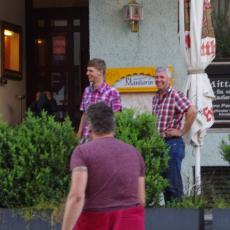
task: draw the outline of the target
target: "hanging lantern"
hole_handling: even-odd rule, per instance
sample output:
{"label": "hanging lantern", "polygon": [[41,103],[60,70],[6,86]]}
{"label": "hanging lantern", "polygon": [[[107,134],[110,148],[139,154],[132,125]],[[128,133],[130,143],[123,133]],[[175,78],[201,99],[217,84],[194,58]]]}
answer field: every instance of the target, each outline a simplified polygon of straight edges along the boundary
{"label": "hanging lantern", "polygon": [[139,30],[139,23],[142,19],[143,21],[143,5],[142,5],[138,3],[134,0],[130,0],[127,5],[124,6],[123,9],[124,20],[129,22],[130,26],[132,32],[138,32]]}

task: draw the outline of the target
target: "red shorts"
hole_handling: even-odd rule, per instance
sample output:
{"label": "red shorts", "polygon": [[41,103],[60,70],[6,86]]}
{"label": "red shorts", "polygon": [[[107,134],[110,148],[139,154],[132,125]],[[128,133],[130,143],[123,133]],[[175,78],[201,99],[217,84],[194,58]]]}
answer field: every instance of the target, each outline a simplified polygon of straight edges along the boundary
{"label": "red shorts", "polygon": [[87,211],[82,212],[82,213],[77,222],[74,228],[74,230],[144,230],[144,207],[142,206],[136,206],[138,207],[133,207],[125,209],[110,211],[100,211],[96,212],[92,211],[91,212]]}

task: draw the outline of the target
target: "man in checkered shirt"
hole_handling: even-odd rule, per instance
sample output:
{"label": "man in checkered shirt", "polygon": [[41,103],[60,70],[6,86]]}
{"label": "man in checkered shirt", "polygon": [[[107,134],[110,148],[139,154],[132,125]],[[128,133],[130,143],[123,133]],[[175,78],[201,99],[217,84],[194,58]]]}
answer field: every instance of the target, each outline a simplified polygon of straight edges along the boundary
{"label": "man in checkered shirt", "polygon": [[[167,180],[168,180],[169,184],[164,193],[165,201],[168,202],[173,199],[177,199],[182,197],[183,193],[183,187],[181,175],[181,164],[185,154],[185,146],[182,137],[190,128],[192,124],[196,117],[196,109],[186,97],[183,93],[174,89],[170,87],[170,82],[171,74],[168,67],[158,67],[156,70],[156,75],[155,82],[158,90],[154,96],[152,102],[152,112],[156,115],[157,119],[157,126],[158,130],[165,141],[169,147],[169,154],[170,158],[169,162],[169,166],[164,175]],[[184,117],[184,121],[182,125],[182,123]]]}
{"label": "man in checkered shirt", "polygon": [[86,110],[87,110],[90,105],[95,104],[99,102],[104,101],[108,106],[112,108],[113,112],[117,112],[121,111],[122,107],[121,104],[121,100],[119,92],[114,88],[105,83],[105,79],[106,65],[105,61],[101,59],[96,58],[91,60],[90,60],[87,66],[87,74],[90,85],[89,86],[85,88],[81,104],[80,109],[83,113],[81,119],[77,135],[81,138],[81,143],[89,142],[90,138],[90,132],[88,124],[85,115]]}

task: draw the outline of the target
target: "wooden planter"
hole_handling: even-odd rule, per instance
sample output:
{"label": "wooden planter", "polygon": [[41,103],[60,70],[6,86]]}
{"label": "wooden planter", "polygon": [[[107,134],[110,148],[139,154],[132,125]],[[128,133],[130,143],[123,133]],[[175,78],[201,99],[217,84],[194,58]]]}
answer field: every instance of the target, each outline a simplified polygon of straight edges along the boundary
{"label": "wooden planter", "polygon": [[51,217],[51,216],[49,212],[38,212],[29,220],[25,220],[21,213],[20,215],[20,210],[8,209],[0,209],[0,229],[9,230],[15,229],[18,230],[26,230],[24,229],[33,230],[60,230],[61,228],[61,224],[53,223],[52,224]]}
{"label": "wooden planter", "polygon": [[175,230],[202,230],[204,225],[203,218],[203,209],[181,208],[146,208],[145,211],[145,229],[148,230],[168,230],[166,229]]}
{"label": "wooden planter", "polygon": [[211,229],[216,230],[229,230],[230,228],[230,208],[226,208],[224,209],[216,208],[218,209],[213,209],[212,213],[213,217],[213,222],[212,224],[213,228]]}
{"label": "wooden planter", "polygon": [[[203,210],[197,209],[190,209],[162,208],[145,208],[145,230],[168,230],[166,229],[175,230],[202,230],[203,226]],[[30,220],[26,220],[20,213],[20,211],[11,209],[0,209],[0,229],[9,230],[15,229],[20,230],[26,230],[24,229],[33,230],[61,230],[61,223],[52,223],[50,213],[48,212],[39,212]],[[230,226],[228,223],[227,227]]]}

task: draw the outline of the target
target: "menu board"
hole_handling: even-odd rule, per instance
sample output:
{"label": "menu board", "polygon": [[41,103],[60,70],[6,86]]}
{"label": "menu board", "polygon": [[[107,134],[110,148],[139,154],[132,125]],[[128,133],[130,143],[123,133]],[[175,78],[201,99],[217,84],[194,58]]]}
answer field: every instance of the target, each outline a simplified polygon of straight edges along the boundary
{"label": "menu board", "polygon": [[218,77],[210,76],[209,76],[214,93],[216,97],[214,101],[213,100],[213,105],[214,115],[216,122],[229,123],[230,123],[230,74],[229,76],[219,75]]}

